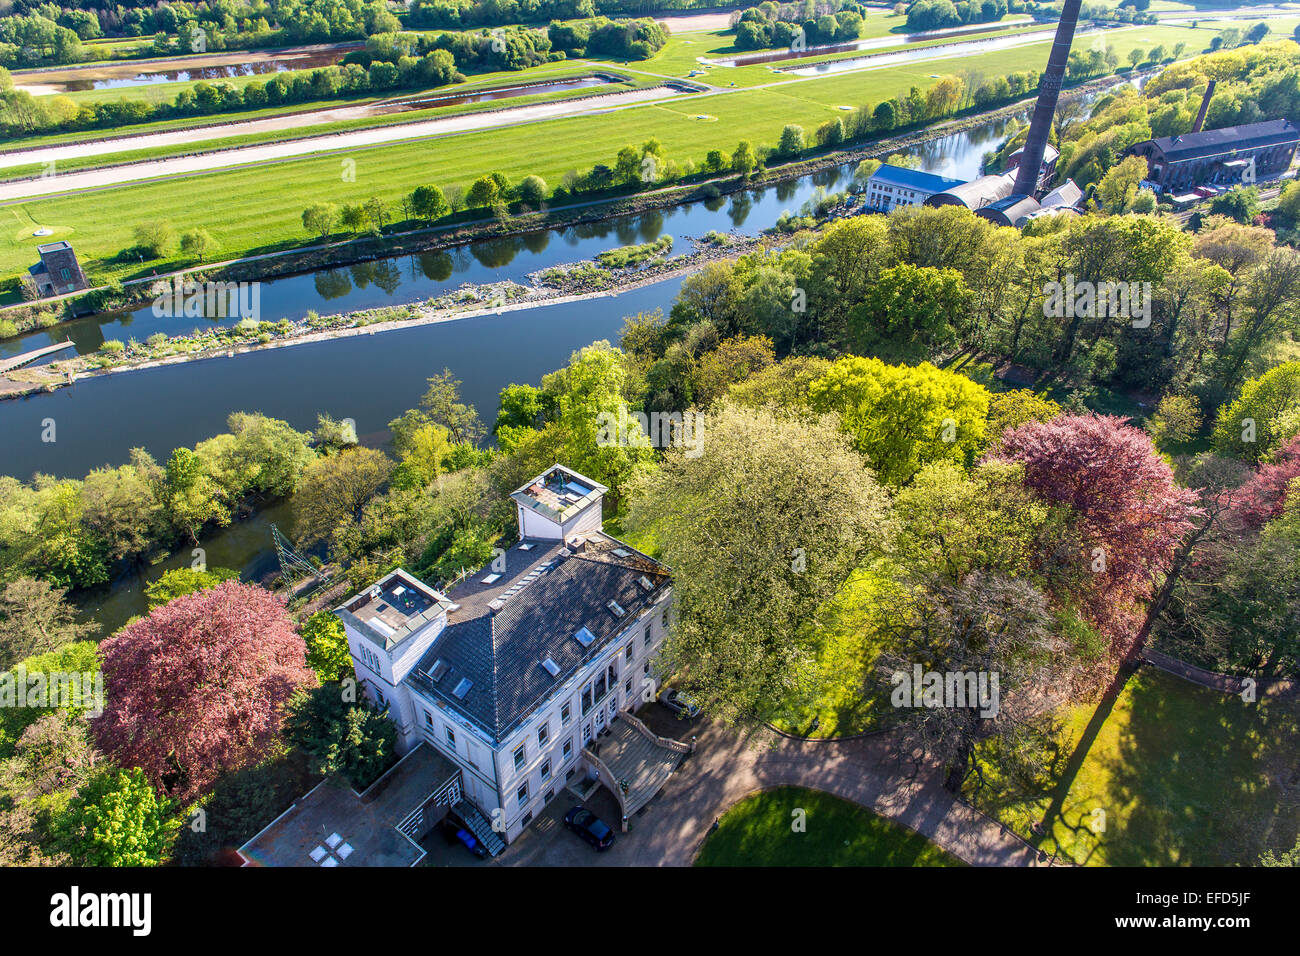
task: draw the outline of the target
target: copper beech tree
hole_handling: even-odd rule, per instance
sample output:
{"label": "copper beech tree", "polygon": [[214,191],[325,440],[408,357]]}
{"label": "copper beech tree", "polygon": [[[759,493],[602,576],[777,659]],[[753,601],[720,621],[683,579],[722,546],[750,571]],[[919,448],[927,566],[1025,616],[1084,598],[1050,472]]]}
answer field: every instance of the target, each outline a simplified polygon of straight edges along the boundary
{"label": "copper beech tree", "polygon": [[283,705],[298,689],[316,685],[316,678],[306,664],[304,644],[280,599],[258,586],[227,581],[212,589],[184,595],[138,619],[101,644],[106,699],[104,713],[92,723],[97,745],[123,767],[140,767],[160,793],[186,802],[207,791],[220,776],[249,766],[266,757],[280,737]]}
{"label": "copper beech tree", "polygon": [[1023,464],[1025,486],[1046,502],[1069,507],[1086,552],[1082,557],[1092,572],[1081,598],[1092,620],[1109,639],[1114,656],[1124,657],[1142,622],[1142,603],[1152,598],[1183,541],[1201,515],[1196,492],[1177,486],[1171,467],[1156,453],[1149,436],[1116,416],[1061,415],[1047,422],[1031,422],[1005,432],[993,449],[991,458]]}

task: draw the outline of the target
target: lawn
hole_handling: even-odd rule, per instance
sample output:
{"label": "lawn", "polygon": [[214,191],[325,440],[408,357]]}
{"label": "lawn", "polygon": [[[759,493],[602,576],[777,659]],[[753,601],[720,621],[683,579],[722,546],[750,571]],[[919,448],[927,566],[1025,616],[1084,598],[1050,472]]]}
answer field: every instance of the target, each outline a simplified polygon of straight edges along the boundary
{"label": "lawn", "polygon": [[[1290,850],[1300,827],[1300,807],[1288,790],[1300,769],[1295,743],[1300,724],[1297,703],[1270,699],[1253,703],[1202,688],[1160,671],[1145,667],[1128,681],[1099,728],[1088,728],[1096,708],[1089,706],[1072,709],[1064,724],[1058,754],[1048,763],[1050,774],[1040,792],[1027,796],[1010,794],[991,777],[991,789],[970,795],[975,802],[1050,854],[1058,851],[1084,865],[1149,866],[1254,864],[1265,849]],[[1071,776],[1067,769],[1075,744],[1087,735],[1086,757]],[[1036,837],[1030,826],[1058,803],[1045,834]]]}
{"label": "lawn", "polygon": [[[309,241],[301,225],[301,211],[312,202],[358,202],[375,196],[394,203],[420,183],[467,186],[486,171],[497,168],[515,180],[534,172],[556,186],[565,172],[612,162],[620,147],[656,136],[677,163],[701,162],[710,149],[733,150],[741,139],[774,146],[785,123],[798,123],[810,132],[846,107],[874,104],[882,98],[933,85],[932,66],[922,63],[813,79],[796,79],[766,88],[684,96],[670,101],[495,130],[481,130],[349,152],[356,163],[355,182],[343,181],[340,154],[324,154],[266,165],[193,175],[182,180],[120,186],[92,193],[11,204],[0,211],[0,279],[20,273],[35,260],[34,222],[53,228],[57,236],[74,242],[84,265],[96,281],[134,274],[140,264],[114,260],[118,253],[133,242],[130,226],[150,218],[169,219],[178,230],[203,226],[220,242],[224,255],[232,257],[287,248]],[[1046,41],[1019,49],[943,61],[941,70],[978,69],[990,74],[1022,69],[1045,59],[1050,42]],[[1149,28],[1129,33],[1123,42],[1165,30],[1202,38],[1208,34],[1184,28]],[[161,270],[176,260],[162,260],[149,266]],[[527,72],[512,77],[521,81],[531,78]]]}
{"label": "lawn", "polygon": [[[707,838],[695,862],[696,866],[963,866],[962,862],[914,832],[882,818],[869,811],[833,795],[796,787],[784,787],[751,795],[727,811],[720,819],[718,829]],[[795,820],[801,818],[804,825],[803,832],[795,832]]]}

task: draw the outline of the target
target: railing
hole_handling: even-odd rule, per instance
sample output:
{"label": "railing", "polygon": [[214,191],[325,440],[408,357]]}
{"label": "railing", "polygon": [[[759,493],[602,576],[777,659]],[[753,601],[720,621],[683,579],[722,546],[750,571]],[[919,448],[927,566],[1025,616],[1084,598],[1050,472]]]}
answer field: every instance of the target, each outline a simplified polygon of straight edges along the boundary
{"label": "railing", "polygon": [[596,768],[607,783],[607,787],[614,795],[619,805],[622,819],[621,828],[623,832],[627,832],[629,812],[622,792],[617,779],[607,765],[589,748],[584,746],[582,753]]}
{"label": "railing", "polygon": [[694,746],[671,738],[656,735],[638,718],[632,715],[631,711],[626,711],[619,715],[641,734],[659,746],[679,753],[688,754],[694,752]]}

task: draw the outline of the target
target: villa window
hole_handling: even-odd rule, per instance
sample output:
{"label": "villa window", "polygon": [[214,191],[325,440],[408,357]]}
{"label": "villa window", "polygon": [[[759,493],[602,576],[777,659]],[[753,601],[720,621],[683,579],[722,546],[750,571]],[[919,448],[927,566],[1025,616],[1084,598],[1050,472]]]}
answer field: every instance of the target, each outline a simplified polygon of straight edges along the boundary
{"label": "villa window", "polygon": [[516,771],[521,770],[525,762],[525,747],[522,743],[514,752],[513,757],[514,767]]}
{"label": "villa window", "polygon": [[643,674],[648,675],[650,674],[651,666],[648,660],[643,664]]}
{"label": "villa window", "polygon": [[561,712],[561,718],[562,726],[567,726],[571,719],[571,707],[569,703],[565,703],[562,707]]}
{"label": "villa window", "polygon": [[541,779],[544,780],[548,779],[551,775],[551,762],[548,760],[543,763],[540,771]]}
{"label": "villa window", "polygon": [[426,726],[430,727],[434,726],[432,715],[428,711],[424,711],[424,717]]}
{"label": "villa window", "polygon": [[572,739],[570,738],[564,742],[562,752],[563,759],[568,760],[572,753]]}
{"label": "villa window", "polygon": [[549,739],[549,723],[543,723],[539,729],[537,735],[539,747],[544,747]]}
{"label": "villa window", "polygon": [[454,729],[449,726],[445,728],[446,741],[451,748],[455,749],[456,745],[456,738]]}
{"label": "villa window", "polygon": [[625,693],[630,696],[632,692],[632,681],[629,677],[625,684]]}
{"label": "villa window", "polygon": [[589,712],[592,706],[592,688],[589,686],[583,689],[581,701],[581,711],[584,716]]}
{"label": "villa window", "polygon": [[634,654],[634,643],[629,643],[625,649],[627,663],[630,665],[632,662]]}
{"label": "villa window", "polygon": [[519,787],[516,794],[518,802],[521,807],[527,804],[528,798],[528,784],[525,783]]}

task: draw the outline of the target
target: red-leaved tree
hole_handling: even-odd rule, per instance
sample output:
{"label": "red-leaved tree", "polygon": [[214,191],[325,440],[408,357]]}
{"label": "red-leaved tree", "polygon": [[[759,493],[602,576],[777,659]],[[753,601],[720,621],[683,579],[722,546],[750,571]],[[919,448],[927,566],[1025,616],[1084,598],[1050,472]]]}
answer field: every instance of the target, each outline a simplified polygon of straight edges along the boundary
{"label": "red-leaved tree", "polygon": [[1085,549],[1080,558],[1093,573],[1085,577],[1082,601],[1094,623],[1109,637],[1113,655],[1123,656],[1134,639],[1140,622],[1140,602],[1147,600],[1170,565],[1174,553],[1200,513],[1195,492],[1179,487],[1168,464],[1158,456],[1148,435],[1115,416],[1062,415],[1048,422],[1031,422],[1006,431],[990,454],[995,458],[1024,464],[1025,485],[1047,502],[1069,507]]}
{"label": "red-leaved tree", "polygon": [[1288,487],[1291,481],[1300,476],[1300,436],[1297,436],[1276,452],[1272,463],[1260,465],[1253,476],[1245,482],[1235,497],[1235,510],[1238,517],[1248,526],[1258,528],[1282,514],[1287,498]]}
{"label": "red-leaved tree", "polygon": [[267,755],[280,733],[283,705],[297,689],[317,683],[305,660],[305,647],[285,609],[283,601],[258,586],[229,581],[217,587],[179,597],[123,629],[101,645],[106,698],[104,713],[92,724],[98,746],[125,767],[140,767],[160,793],[187,801],[205,792],[220,776],[254,764]]}

